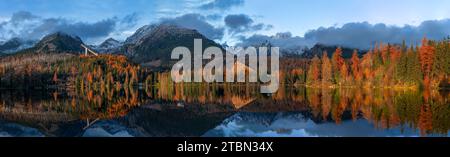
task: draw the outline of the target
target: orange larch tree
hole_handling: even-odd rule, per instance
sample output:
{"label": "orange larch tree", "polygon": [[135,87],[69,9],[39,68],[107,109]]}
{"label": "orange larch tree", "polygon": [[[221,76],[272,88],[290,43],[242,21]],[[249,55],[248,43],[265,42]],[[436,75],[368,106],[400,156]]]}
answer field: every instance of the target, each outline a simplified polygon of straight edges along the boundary
{"label": "orange larch tree", "polygon": [[362,73],[366,81],[371,82],[373,78],[373,73],[372,69],[373,63],[373,57],[374,53],[371,51],[370,51],[364,55],[362,59],[360,64],[362,69]]}
{"label": "orange larch tree", "polygon": [[58,69],[55,69],[54,74],[52,80],[55,84],[56,83],[58,82]]}
{"label": "orange larch tree", "polygon": [[334,67],[334,70],[339,71],[342,66],[344,63],[344,58],[342,56],[342,48],[340,47],[338,47],[334,53],[332,57],[332,63]]}
{"label": "orange larch tree", "polygon": [[388,60],[389,58],[389,54],[390,52],[389,53],[390,47],[389,43],[388,45],[385,45],[381,43],[380,42],[379,49],[381,52],[382,62],[385,64]]}
{"label": "orange larch tree", "polygon": [[356,81],[360,81],[362,78],[361,71],[359,65],[360,67],[360,60],[358,56],[358,51],[356,50],[355,49],[352,55],[351,62],[351,69],[353,76]]}
{"label": "orange larch tree", "polygon": [[342,81],[340,82],[344,82],[344,83],[348,81],[348,68],[346,63],[344,62],[341,67],[340,70],[342,79],[341,79]]}
{"label": "orange larch tree", "polygon": [[429,43],[427,39],[425,37],[422,41],[422,44],[420,48],[419,49],[419,59],[421,66],[422,71],[424,75],[424,84],[427,88],[428,87],[430,78],[429,79],[430,75],[432,66],[433,65],[435,48],[431,45]]}
{"label": "orange larch tree", "polygon": [[400,59],[402,50],[401,47],[397,46],[391,46],[389,52],[390,50],[390,57],[391,63],[395,63],[399,60],[397,59]]}
{"label": "orange larch tree", "polygon": [[313,84],[317,82],[318,80],[319,82],[320,72],[320,66],[321,62],[319,58],[318,59],[317,54],[311,61],[310,67],[308,72],[307,83],[309,84],[313,83]]}
{"label": "orange larch tree", "polygon": [[328,85],[332,84],[332,67],[331,62],[326,51],[323,53],[322,62],[322,84],[324,85]]}

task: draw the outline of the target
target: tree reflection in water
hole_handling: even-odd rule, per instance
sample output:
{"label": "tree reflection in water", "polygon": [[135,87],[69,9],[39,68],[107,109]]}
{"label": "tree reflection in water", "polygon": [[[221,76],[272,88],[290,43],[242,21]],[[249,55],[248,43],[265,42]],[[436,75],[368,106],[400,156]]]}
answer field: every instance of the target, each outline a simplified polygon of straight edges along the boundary
{"label": "tree reflection in water", "polygon": [[[247,113],[264,114],[287,113],[297,113],[315,124],[325,124],[337,126],[349,123],[358,123],[362,121],[371,125],[373,129],[383,131],[398,129],[402,131],[417,131],[419,136],[447,136],[450,128],[450,105],[448,101],[449,91],[423,91],[355,88],[347,89],[309,89],[298,87],[282,87],[277,93],[270,95],[257,94],[259,86],[244,84],[239,85],[191,84],[176,84],[174,85],[163,85],[141,89],[128,87],[116,88],[102,88],[105,90],[55,91],[2,91],[0,95],[0,120],[39,129],[47,136],[80,136],[84,130],[99,121],[115,121],[131,130],[140,130],[134,136],[201,136],[210,130],[229,122],[233,116]],[[76,133],[66,134],[68,129],[74,129]],[[270,120],[266,121],[270,124]]]}

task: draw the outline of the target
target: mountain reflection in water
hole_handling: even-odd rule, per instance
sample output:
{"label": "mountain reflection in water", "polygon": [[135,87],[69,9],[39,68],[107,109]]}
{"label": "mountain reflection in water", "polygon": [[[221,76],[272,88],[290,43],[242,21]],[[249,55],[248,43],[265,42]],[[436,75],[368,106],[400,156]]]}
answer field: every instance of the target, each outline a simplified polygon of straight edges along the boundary
{"label": "mountain reflection in water", "polygon": [[251,137],[308,137],[351,136],[449,136],[450,122],[450,105],[448,101],[449,91],[402,91],[375,89],[309,89],[298,87],[283,87],[277,93],[270,95],[257,94],[258,86],[244,85],[235,86],[225,85],[179,85],[163,89],[121,89],[106,91],[36,91],[2,90],[0,94],[0,136],[38,136],[113,137],[126,137],[130,136],[147,137],[221,136],[232,137],[240,136]]}

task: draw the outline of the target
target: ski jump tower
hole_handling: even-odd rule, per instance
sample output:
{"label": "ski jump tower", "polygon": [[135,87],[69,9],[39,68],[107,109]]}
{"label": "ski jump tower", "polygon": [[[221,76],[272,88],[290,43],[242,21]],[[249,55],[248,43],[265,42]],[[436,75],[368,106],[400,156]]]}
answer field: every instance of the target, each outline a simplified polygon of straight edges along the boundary
{"label": "ski jump tower", "polygon": [[84,54],[85,56],[89,56],[89,54],[91,54],[95,56],[98,56],[98,53],[95,52],[86,46],[87,45],[81,44],[81,47],[85,49]]}

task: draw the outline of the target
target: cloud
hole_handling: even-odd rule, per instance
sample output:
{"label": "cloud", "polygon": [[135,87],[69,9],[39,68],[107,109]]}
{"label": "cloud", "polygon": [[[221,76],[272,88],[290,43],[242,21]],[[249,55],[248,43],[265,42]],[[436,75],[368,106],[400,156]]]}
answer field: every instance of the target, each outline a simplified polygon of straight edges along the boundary
{"label": "cloud", "polygon": [[198,8],[201,9],[206,9],[210,10],[214,9],[223,10],[227,10],[231,8],[236,6],[240,6],[244,4],[244,0],[214,0],[210,2],[202,5]]}
{"label": "cloud", "polygon": [[318,29],[309,31],[305,34],[305,38],[309,40],[314,40],[320,43],[332,45],[339,45],[356,48],[369,49],[377,42],[387,42],[397,44],[402,43],[403,39],[408,43],[418,44],[424,36],[430,39],[438,40],[442,39],[450,34],[450,19],[446,19],[444,20],[437,20],[425,21],[417,26],[406,25],[402,27],[394,26],[390,26],[383,24],[369,24],[368,22],[356,23],[348,23],[340,27],[330,27],[326,28],[322,27]]}
{"label": "cloud", "polygon": [[44,36],[59,31],[78,36],[84,40],[88,40],[105,37],[111,33],[120,29],[136,25],[137,15],[135,14],[128,15],[123,18],[114,17],[91,23],[75,21],[62,18],[45,18],[26,12],[21,11],[13,14],[9,20],[4,22],[0,23],[0,39],[5,40],[12,38],[17,37],[28,40],[38,40]]}
{"label": "cloud", "polygon": [[292,38],[292,33],[290,32],[280,32],[276,34],[275,37],[278,38]]}
{"label": "cloud", "polygon": [[223,18],[222,15],[218,14],[210,14],[212,15],[208,15],[205,17],[209,20],[210,20],[214,21],[219,20]]}
{"label": "cloud", "polygon": [[257,31],[261,30],[268,29],[272,28],[272,26],[263,24],[262,23],[254,24],[254,20],[249,17],[248,15],[242,14],[238,14],[234,15],[227,15],[224,20],[225,24],[228,28],[231,34],[235,34],[239,33]]}
{"label": "cloud", "polygon": [[11,18],[11,21],[14,22],[19,22],[23,21],[30,20],[38,18],[38,17],[34,15],[29,12],[21,11],[14,13]]}
{"label": "cloud", "polygon": [[245,27],[250,26],[253,22],[253,20],[248,16],[244,14],[240,14],[238,15],[230,15],[226,16],[225,20],[225,24],[231,28],[236,29],[240,28],[241,27]]}
{"label": "cloud", "polygon": [[187,28],[191,29],[195,29],[210,39],[217,40],[219,40],[223,38],[224,34],[224,28],[218,27],[216,27],[211,24],[207,22],[207,17],[204,16],[199,14],[186,14],[181,16],[173,18],[163,18],[160,20],[162,24],[173,24],[178,26]]}
{"label": "cloud", "polygon": [[126,27],[124,28],[128,27],[131,27],[136,26],[140,18],[138,14],[137,13],[134,13],[127,15],[121,19],[119,24],[123,27],[120,28]]}
{"label": "cloud", "polygon": [[177,16],[182,15],[185,13],[181,10],[177,9],[166,8],[163,8],[159,9],[155,12],[158,18],[159,17],[166,17]]}
{"label": "cloud", "polygon": [[43,35],[59,31],[78,36],[84,39],[94,38],[107,36],[110,33],[114,31],[116,23],[115,19],[108,19],[92,23],[76,22],[74,23],[65,19],[55,18],[48,19],[44,19],[41,25],[31,30],[30,34],[27,34],[29,38],[33,38],[36,39],[42,37]]}

